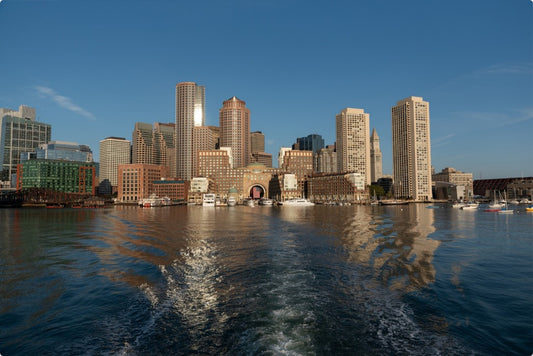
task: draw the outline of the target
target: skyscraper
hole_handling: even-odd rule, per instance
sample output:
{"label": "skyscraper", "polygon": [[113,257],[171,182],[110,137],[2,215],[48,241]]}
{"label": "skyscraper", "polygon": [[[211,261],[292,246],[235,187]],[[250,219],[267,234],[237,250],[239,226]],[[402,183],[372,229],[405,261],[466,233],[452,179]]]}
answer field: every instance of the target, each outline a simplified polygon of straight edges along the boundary
{"label": "skyscraper", "polygon": [[382,177],[382,154],[380,148],[380,144],[379,137],[374,127],[370,140],[370,150],[371,172],[371,182],[373,183],[378,181],[378,179]]}
{"label": "skyscraper", "polygon": [[114,137],[108,137],[100,141],[100,180],[102,181],[107,179],[110,182],[112,186],[116,187],[118,183],[118,166],[121,164],[131,164],[131,146],[130,141],[124,138]]}
{"label": "skyscraper", "polygon": [[264,134],[260,131],[254,131],[253,133],[252,131],[250,135],[251,139],[251,151],[252,153],[265,152],[265,138]]}
{"label": "skyscraper", "polygon": [[153,164],[154,162],[153,128],[151,124],[138,122],[135,125],[134,130],[132,134],[132,164]]}
{"label": "skyscraper", "polygon": [[0,108],[0,181],[10,181],[12,186],[16,180],[13,178],[17,171],[17,166],[20,162],[20,157],[21,153],[34,151],[41,144],[45,144],[49,142],[51,138],[51,125],[36,121],[36,116],[35,109],[27,106],[21,105],[18,111],[4,108]]}
{"label": "skyscraper", "polygon": [[175,123],[160,123],[156,122],[154,125],[154,139],[153,137],[154,145],[154,164],[166,166],[169,168],[169,173],[171,177],[176,177],[175,142]]}
{"label": "skyscraper", "polygon": [[400,198],[408,198],[416,200],[427,200],[432,198],[431,163],[431,157],[429,113],[429,103],[423,100],[423,98],[411,96],[398,102],[391,110],[392,124],[393,158],[394,193],[395,197]]}
{"label": "skyscraper", "polygon": [[152,164],[166,166],[170,174],[173,178],[176,174],[175,159],[175,142],[174,138],[175,130],[175,123],[163,123],[155,122],[153,126],[151,124],[136,122],[132,137],[132,164]]}
{"label": "skyscraper", "polygon": [[189,180],[193,177],[194,162],[195,158],[193,154],[193,128],[199,126],[205,126],[205,86],[200,86],[193,82],[183,82],[176,85],[176,166],[176,174],[180,179]]}
{"label": "skyscraper", "polygon": [[220,147],[231,147],[233,154],[235,168],[244,167],[250,163],[251,154],[250,133],[250,110],[246,106],[245,102],[239,99],[235,96],[223,102],[223,106],[219,111],[220,125]]}
{"label": "skyscraper", "polygon": [[364,109],[346,108],[336,115],[336,137],[337,159],[338,172],[353,172],[362,174],[365,178],[365,186],[371,184],[370,159],[370,144],[369,113],[364,113]]}

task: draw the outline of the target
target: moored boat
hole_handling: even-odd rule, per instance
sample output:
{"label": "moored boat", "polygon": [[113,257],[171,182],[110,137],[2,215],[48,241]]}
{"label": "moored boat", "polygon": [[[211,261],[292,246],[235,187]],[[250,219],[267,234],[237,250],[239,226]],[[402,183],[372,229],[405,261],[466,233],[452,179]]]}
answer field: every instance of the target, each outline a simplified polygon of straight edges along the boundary
{"label": "moored boat", "polygon": [[479,205],[478,203],[466,203],[460,208],[463,210],[474,210],[478,209]]}
{"label": "moored boat", "polygon": [[168,206],[172,204],[171,198],[167,197],[159,197],[155,194],[151,194],[148,198],[145,198],[138,201],[138,205],[142,207],[153,207]]}
{"label": "moored boat", "polygon": [[227,199],[227,205],[231,207],[232,207],[236,205],[236,201],[235,197],[232,197],[232,196]]}
{"label": "moored boat", "polygon": [[248,206],[253,207],[255,206],[255,202],[254,199],[250,198],[244,199],[244,204]]}
{"label": "moored boat", "polygon": [[267,206],[271,206],[273,205],[273,201],[272,199],[264,198],[259,201],[259,205]]}
{"label": "moored boat", "polygon": [[281,202],[282,206],[311,206],[315,205],[315,204],[307,199],[303,198],[294,198],[296,199],[291,199],[287,200],[282,203]]}
{"label": "moored boat", "polygon": [[388,200],[381,200],[380,203],[382,205],[407,205],[408,203],[408,201],[402,200],[398,200],[390,199]]}

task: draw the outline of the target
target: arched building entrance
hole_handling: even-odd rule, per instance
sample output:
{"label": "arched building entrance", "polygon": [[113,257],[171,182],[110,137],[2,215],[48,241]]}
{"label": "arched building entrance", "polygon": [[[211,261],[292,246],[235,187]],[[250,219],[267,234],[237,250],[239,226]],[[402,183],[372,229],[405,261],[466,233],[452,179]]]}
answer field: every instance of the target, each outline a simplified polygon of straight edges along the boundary
{"label": "arched building entrance", "polygon": [[248,196],[253,199],[260,199],[265,197],[265,190],[261,185],[257,184],[255,185],[253,185],[250,189],[249,195]]}
{"label": "arched building entrance", "polygon": [[258,184],[254,184],[256,185],[251,186],[249,190],[249,194],[248,197],[254,199],[260,199],[264,197],[265,197],[265,191],[264,187]]}

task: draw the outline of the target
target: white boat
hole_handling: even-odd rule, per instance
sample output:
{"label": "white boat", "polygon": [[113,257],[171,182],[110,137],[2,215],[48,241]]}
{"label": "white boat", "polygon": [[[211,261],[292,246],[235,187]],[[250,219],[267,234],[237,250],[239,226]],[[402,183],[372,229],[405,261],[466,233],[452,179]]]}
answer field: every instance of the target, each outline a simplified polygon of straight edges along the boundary
{"label": "white boat", "polygon": [[466,203],[460,208],[463,210],[473,210],[478,209],[479,205],[478,203]]}
{"label": "white boat", "polygon": [[283,206],[311,206],[315,205],[315,204],[307,199],[301,198],[297,198],[295,199],[291,199],[287,200],[282,203]]}
{"label": "white boat", "polygon": [[235,197],[232,196],[227,199],[227,205],[231,207],[232,207],[236,205],[236,201]]}
{"label": "white boat", "polygon": [[[158,207],[163,205],[163,199],[165,199],[165,198],[161,198],[154,194],[153,194],[146,198],[142,199],[138,201],[138,205],[144,207]],[[166,199],[170,200],[171,199],[167,198]]]}
{"label": "white boat", "polygon": [[501,195],[498,191],[499,200],[496,199],[496,193],[494,193],[494,199],[488,206],[487,210],[493,211],[497,210],[501,210],[505,205],[506,204],[506,200],[504,199],[502,199]]}
{"label": "white boat", "polygon": [[216,204],[216,195],[211,193],[204,193],[203,196],[202,205],[205,206],[213,206],[213,208]]}
{"label": "white boat", "polygon": [[407,205],[408,203],[409,202],[405,200],[387,199],[385,200],[380,200],[380,205]]}
{"label": "white boat", "polygon": [[272,199],[264,198],[259,201],[259,205],[267,206],[271,206],[273,205],[273,201]]}
{"label": "white boat", "polygon": [[456,208],[460,209],[464,207],[466,204],[462,202],[457,202],[453,204],[452,203],[452,208]]}
{"label": "white boat", "polygon": [[488,209],[499,209],[503,208],[505,204],[497,202],[493,202],[495,201],[491,202],[488,206]]}
{"label": "white boat", "polygon": [[522,199],[521,199],[519,203],[522,204],[530,204],[532,203],[531,200],[527,199],[529,198],[524,198]]}
{"label": "white boat", "polygon": [[248,198],[246,199],[244,199],[244,204],[248,206],[253,207],[255,206],[255,202],[254,199]]}

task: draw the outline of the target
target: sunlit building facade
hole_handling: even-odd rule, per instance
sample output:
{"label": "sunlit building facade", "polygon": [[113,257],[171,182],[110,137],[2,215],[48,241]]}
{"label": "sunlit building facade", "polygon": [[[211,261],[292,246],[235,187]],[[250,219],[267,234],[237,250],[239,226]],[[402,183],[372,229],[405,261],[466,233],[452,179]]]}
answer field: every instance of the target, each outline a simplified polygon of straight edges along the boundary
{"label": "sunlit building facade", "polygon": [[219,148],[220,136],[220,131],[219,127],[213,126],[198,126],[193,128],[193,154],[195,158],[194,161],[194,176],[198,176],[198,156],[200,151],[210,150],[214,150]]}
{"label": "sunlit building facade", "polygon": [[179,179],[189,180],[194,176],[195,158],[193,152],[193,127],[205,126],[205,87],[192,82],[184,82],[176,84],[176,110],[175,114],[176,146],[176,174]]}
{"label": "sunlit building facade", "polygon": [[100,181],[108,180],[113,188],[118,185],[118,166],[122,164],[131,164],[131,145],[130,141],[119,137],[109,137],[100,141]]}
{"label": "sunlit building facade", "polygon": [[392,124],[393,158],[394,194],[395,198],[404,198],[422,201],[432,199],[432,184],[430,130],[430,123],[429,104],[420,97],[411,96],[398,102],[391,110]]}
{"label": "sunlit building facade", "polygon": [[154,186],[154,182],[159,181],[164,177],[168,177],[169,171],[168,167],[158,165],[144,164],[122,164],[118,166],[118,188],[117,201],[124,203],[136,203],[140,200],[148,197],[155,192]]}
{"label": "sunlit building facade", "polygon": [[251,159],[250,124],[250,111],[246,106],[245,101],[238,99],[235,96],[223,102],[223,107],[219,110],[220,144],[221,147],[232,147],[233,163],[235,168],[243,167],[249,164]]}
{"label": "sunlit building facade", "polygon": [[352,172],[362,174],[365,178],[365,185],[371,184],[370,141],[369,114],[365,113],[363,109],[346,108],[336,115],[336,138],[337,160],[337,172]]}

